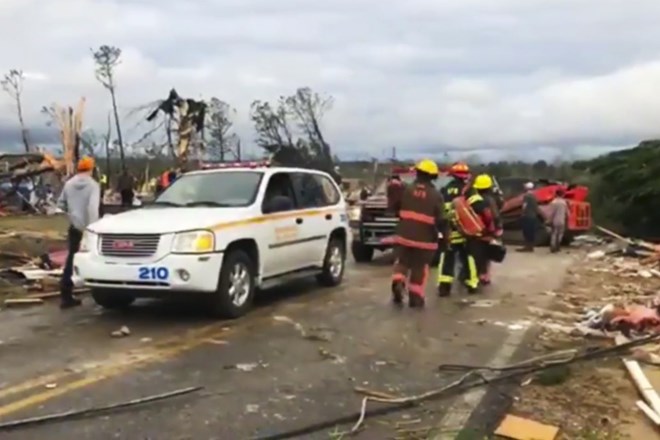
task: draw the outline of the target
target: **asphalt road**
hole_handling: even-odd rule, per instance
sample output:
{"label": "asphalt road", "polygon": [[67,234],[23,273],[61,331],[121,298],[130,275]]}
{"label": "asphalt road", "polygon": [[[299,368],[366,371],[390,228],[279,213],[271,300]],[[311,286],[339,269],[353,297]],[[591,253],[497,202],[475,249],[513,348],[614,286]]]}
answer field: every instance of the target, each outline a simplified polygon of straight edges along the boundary
{"label": "asphalt road", "polygon": [[[28,309],[0,311],[0,422],[117,403],[194,386],[204,387],[196,393],[122,411],[0,432],[2,440],[53,439],[99,440],[110,439],[246,439],[280,433],[359,411],[361,400],[353,388],[362,387],[397,395],[417,394],[449,383],[456,377],[436,370],[441,363],[489,364],[494,360],[502,363],[521,342],[529,322],[519,322],[529,304],[548,301],[540,292],[557,288],[572,258],[569,254],[551,255],[544,249],[532,255],[511,253],[505,264],[496,268],[494,285],[481,295],[471,297],[460,291],[449,298],[436,298],[433,283],[429,286],[426,310],[394,309],[389,302],[389,262],[386,258],[369,265],[351,266],[342,287],[322,290],[312,282],[303,282],[261,294],[256,310],[245,318],[229,322],[207,320],[196,304],[145,302],[124,313],[101,311],[87,298],[82,308],[62,312],[53,304]],[[357,439],[411,438],[412,433],[431,429],[460,430],[460,426],[482,398],[478,395],[466,400],[439,401],[369,420]],[[124,338],[111,338],[109,333],[125,325],[132,333]],[[331,428],[297,438],[329,439]],[[465,300],[494,300],[490,303],[467,304]],[[343,431],[351,424],[335,427]]]}

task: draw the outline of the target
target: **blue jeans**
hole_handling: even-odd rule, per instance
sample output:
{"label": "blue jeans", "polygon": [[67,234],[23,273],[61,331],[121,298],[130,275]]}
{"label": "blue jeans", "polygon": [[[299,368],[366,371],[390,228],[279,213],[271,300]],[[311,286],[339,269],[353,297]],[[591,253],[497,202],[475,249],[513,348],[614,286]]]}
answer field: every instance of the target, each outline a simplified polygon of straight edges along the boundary
{"label": "blue jeans", "polygon": [[537,218],[521,217],[521,223],[523,236],[526,246],[534,246],[536,238],[537,222]]}

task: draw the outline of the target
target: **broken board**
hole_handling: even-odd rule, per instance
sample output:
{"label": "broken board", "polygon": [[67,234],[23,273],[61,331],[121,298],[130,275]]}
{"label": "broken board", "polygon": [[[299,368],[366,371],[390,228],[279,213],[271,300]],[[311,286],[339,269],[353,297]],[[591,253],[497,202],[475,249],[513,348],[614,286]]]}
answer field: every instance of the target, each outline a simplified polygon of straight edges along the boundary
{"label": "broken board", "polygon": [[507,414],[495,432],[496,435],[515,440],[554,440],[557,436],[559,431],[558,427],[547,425],[527,419]]}

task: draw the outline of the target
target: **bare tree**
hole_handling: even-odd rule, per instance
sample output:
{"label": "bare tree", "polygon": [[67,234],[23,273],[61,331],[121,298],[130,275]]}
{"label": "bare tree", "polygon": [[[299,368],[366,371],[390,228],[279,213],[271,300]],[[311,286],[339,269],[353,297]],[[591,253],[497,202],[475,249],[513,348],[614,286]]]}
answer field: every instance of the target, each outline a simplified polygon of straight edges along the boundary
{"label": "bare tree", "polygon": [[250,114],[251,119],[254,124],[257,136],[256,140],[256,144],[271,154],[277,153],[279,149],[286,148],[295,148],[294,136],[291,127],[291,116],[286,106],[285,100],[282,96],[275,107],[268,102],[256,100],[252,103]]}
{"label": "bare tree", "polygon": [[0,80],[0,84],[5,92],[14,100],[21,130],[21,136],[26,152],[30,152],[30,147],[28,137],[28,131],[25,125],[22,109],[22,97],[24,78],[23,70],[12,69],[7,73],[5,74],[2,80]]}
{"label": "bare tree", "polygon": [[323,156],[324,159],[332,161],[332,156],[329,145],[325,140],[320,127],[320,122],[325,113],[332,107],[333,101],[332,97],[323,97],[309,88],[305,87],[296,90],[295,94],[286,98],[286,104],[288,108],[295,117],[299,129],[303,132],[311,146],[321,149],[316,153]]}
{"label": "bare tree", "polygon": [[206,128],[207,128],[208,139],[206,147],[209,153],[221,161],[225,160],[228,153],[231,153],[238,160],[240,160],[240,142],[236,133],[231,132],[233,125],[232,117],[237,113],[229,104],[213,96],[208,103]]}
{"label": "bare tree", "polygon": [[121,63],[121,49],[113,46],[101,45],[96,51],[92,50],[92,53],[96,67],[95,75],[97,79],[109,92],[111,97],[117,135],[117,139],[120,155],[121,170],[126,171],[124,146],[118,113],[116,98],[115,68]]}
{"label": "bare tree", "polygon": [[283,164],[320,169],[331,173],[335,178],[339,178],[333,167],[333,157],[330,146],[325,139],[321,127],[321,121],[324,114],[332,107],[332,98],[322,96],[308,88],[299,88],[293,95],[280,98],[275,106],[263,101],[254,101],[251,108],[251,117],[257,134],[256,143],[270,154],[272,159]]}

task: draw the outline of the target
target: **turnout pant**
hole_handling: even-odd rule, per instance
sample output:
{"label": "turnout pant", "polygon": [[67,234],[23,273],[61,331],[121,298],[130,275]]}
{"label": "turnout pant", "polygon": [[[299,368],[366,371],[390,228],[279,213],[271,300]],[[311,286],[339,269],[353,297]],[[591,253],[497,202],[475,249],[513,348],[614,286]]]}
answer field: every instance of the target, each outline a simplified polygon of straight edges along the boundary
{"label": "turnout pant", "polygon": [[74,287],[72,279],[73,271],[73,262],[75,253],[79,250],[82,238],[83,232],[70,225],[68,232],[68,253],[61,279],[60,291],[61,301],[67,301],[73,299],[73,291]]}
{"label": "turnout pant", "polygon": [[467,287],[477,289],[479,282],[476,259],[474,257],[473,250],[474,246],[471,243],[465,242],[459,243],[452,243],[446,250],[441,253],[438,274],[438,285],[446,284],[449,285],[453,284],[457,259],[460,259],[462,267],[461,274],[464,282]]}
{"label": "turnout pant", "polygon": [[491,263],[488,258],[488,254],[487,250],[488,242],[481,240],[475,240],[472,246],[473,250],[473,256],[475,260],[478,276],[478,277],[481,282],[488,283],[490,282],[490,269]]}
{"label": "turnout pant", "polygon": [[425,295],[425,287],[428,276],[429,269],[429,265],[433,258],[434,251],[398,245],[395,250],[395,254],[396,258],[393,269],[392,282],[399,281],[405,283],[408,281],[407,285],[409,293],[413,295],[417,295],[423,298]]}

